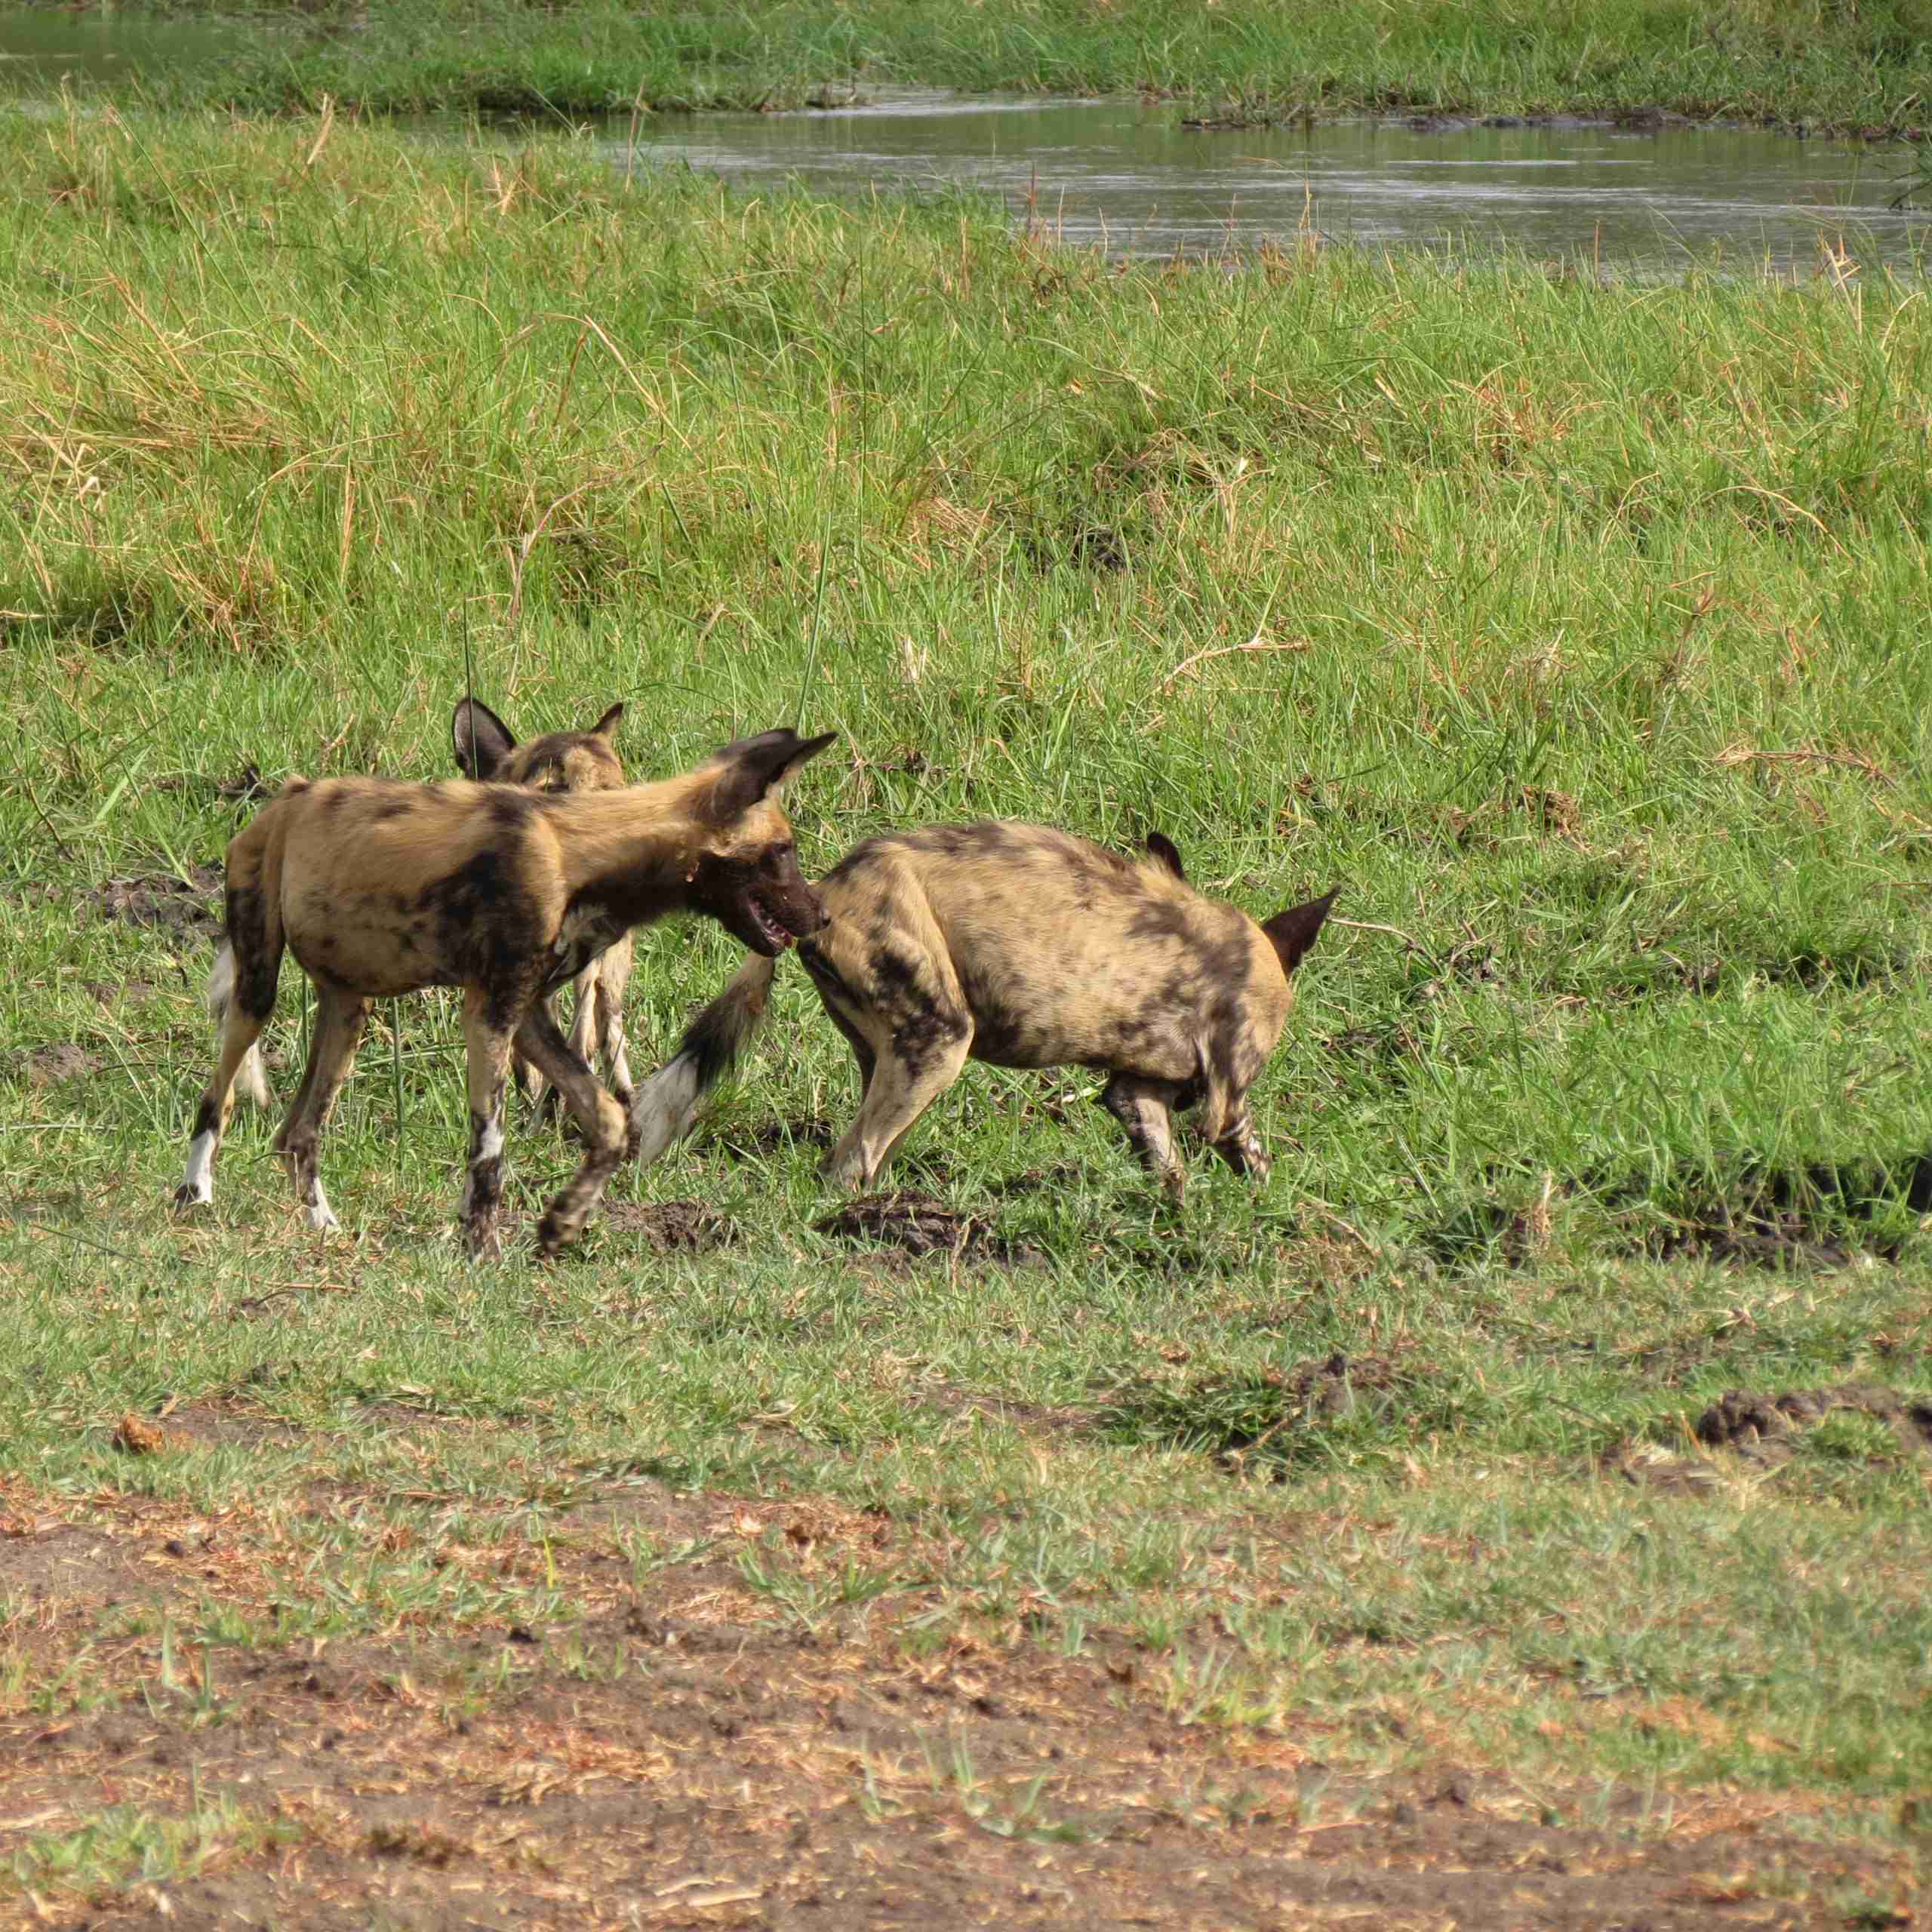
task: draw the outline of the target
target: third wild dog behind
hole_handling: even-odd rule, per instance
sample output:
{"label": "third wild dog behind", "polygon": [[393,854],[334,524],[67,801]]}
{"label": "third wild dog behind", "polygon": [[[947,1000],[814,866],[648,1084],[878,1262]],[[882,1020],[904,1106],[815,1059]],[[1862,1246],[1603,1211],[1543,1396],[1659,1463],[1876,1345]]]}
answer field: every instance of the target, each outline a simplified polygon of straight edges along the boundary
{"label": "third wild dog behind", "polygon": [[[1085,1064],[1111,1076],[1102,1097],[1139,1155],[1177,1200],[1185,1183],[1171,1115],[1198,1106],[1203,1136],[1233,1168],[1263,1179],[1270,1165],[1254,1130],[1245,1097],[1281,1035],[1291,1001],[1290,975],[1320,932],[1335,894],[1284,911],[1263,924],[1191,888],[1171,841],[1150,834],[1147,856],[1127,857],[1053,828],[1015,822],[934,826],[869,840],[857,846],[818,886],[831,923],[798,948],[826,1011],[857,1054],[864,1091],[857,1119],[821,1165],[835,1184],[869,1185],[923,1110],[956,1078],[969,1057],[1017,1069]],[[651,1159],[696,1122],[705,1095],[735,1061],[764,1017],[776,960],[755,956],[689,1026],[674,1057],[638,1088],[632,1118],[641,1158]]]}
{"label": "third wild dog behind", "polygon": [[[456,704],[451,718],[452,748],[458,768],[466,778],[519,785],[550,794],[618,789],[626,780],[613,741],[625,706],[615,703],[586,731],[555,731],[520,745],[503,720],[488,706],[468,695]],[[601,1051],[608,1084],[620,1105],[629,1107],[632,1085],[623,1027],[623,999],[635,962],[633,940],[628,931],[580,972],[574,983],[576,1003],[568,1043],[587,1064]],[[557,1090],[549,1085],[535,1066],[518,1051],[512,1060],[520,1083],[541,1119],[554,1110]]]}
{"label": "third wild dog behind", "polygon": [[463,988],[470,1125],[469,1164],[460,1210],[472,1255],[497,1253],[504,1097],[512,1039],[560,1091],[586,1142],[582,1164],[539,1223],[538,1252],[549,1254],[576,1235],[626,1149],[626,1115],[558,1032],[546,998],[628,931],[679,912],[707,913],[755,951],[775,955],[824,924],[823,908],[799,872],[791,829],[774,792],[792,772],[831,742],[779,729],[728,746],[691,771],[656,783],[555,796],[506,785],[292,778],[229,845],[226,861],[227,937],[214,977],[229,990],[217,1065],[198,1105],[177,1208],[208,1203],[236,1078],[274,1007],[283,951],[291,949],[316,988],[316,1015],[304,1077],[276,1143],[312,1226],[337,1226],[317,1171],[317,1145],[374,1001],[437,985]]}

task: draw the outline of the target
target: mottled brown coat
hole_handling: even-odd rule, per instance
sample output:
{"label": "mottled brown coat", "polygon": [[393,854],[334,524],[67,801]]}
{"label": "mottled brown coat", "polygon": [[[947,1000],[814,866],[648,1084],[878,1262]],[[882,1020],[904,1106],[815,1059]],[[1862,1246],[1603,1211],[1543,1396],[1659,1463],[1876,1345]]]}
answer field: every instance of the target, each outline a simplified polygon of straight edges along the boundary
{"label": "mottled brown coat", "polygon": [[678,912],[709,914],[758,952],[773,955],[823,925],[823,909],[798,871],[790,829],[774,792],[792,771],[829,743],[780,730],[729,745],[694,771],[658,783],[554,795],[506,785],[458,782],[425,785],[375,779],[292,780],[231,844],[227,857],[227,943],[216,973],[232,989],[217,1068],[200,1102],[178,1205],[211,1201],[213,1168],[230,1111],[233,1080],[272,1009],[282,952],[291,950],[317,989],[317,1011],[305,1077],[276,1142],[312,1225],[335,1226],[316,1171],[316,1143],[374,1001],[437,985],[462,987],[469,1063],[470,1155],[460,1211],[473,1254],[496,1252],[503,1098],[512,1040],[558,1089],[586,1137],[584,1161],[539,1224],[539,1251],[551,1253],[577,1234],[626,1148],[625,1114],[558,1032],[545,999],[632,928]]}
{"label": "mottled brown coat", "polygon": [[[520,744],[500,717],[472,696],[457,703],[451,719],[452,749],[459,771],[475,780],[517,784],[551,795],[619,789],[626,781],[614,739],[625,706],[616,703],[587,731],[558,731]],[[621,1106],[629,1107],[632,1084],[623,1028],[623,1000],[634,964],[634,945],[628,931],[576,976],[573,1022],[568,1037],[572,1051],[588,1063],[601,1051],[607,1083]],[[521,1052],[512,1051],[512,1067],[540,1119],[553,1110],[558,1093]]]}
{"label": "mottled brown coat", "polygon": [[[823,1164],[827,1177],[844,1186],[871,1183],[919,1115],[973,1058],[1017,1069],[1088,1065],[1110,1075],[1103,1097],[1137,1153],[1178,1198],[1185,1170],[1174,1143],[1172,1113],[1198,1106],[1202,1134],[1231,1164],[1261,1178],[1269,1164],[1254,1131],[1245,1096],[1276,1044],[1291,1005],[1290,975],[1326,920],[1333,893],[1258,924],[1241,909],[1194,891],[1171,841],[1152,834],[1146,855],[1128,857],[1050,827],[1014,822],[930,827],[864,841],[820,884],[830,925],[798,949],[823,1004],[857,1054],[864,1091],[857,1119]],[[691,1128],[705,1093],[734,1062],[761,1020],[775,967],[755,958],[689,1027],[675,1057],[639,1088],[632,1118],[646,1158]]]}

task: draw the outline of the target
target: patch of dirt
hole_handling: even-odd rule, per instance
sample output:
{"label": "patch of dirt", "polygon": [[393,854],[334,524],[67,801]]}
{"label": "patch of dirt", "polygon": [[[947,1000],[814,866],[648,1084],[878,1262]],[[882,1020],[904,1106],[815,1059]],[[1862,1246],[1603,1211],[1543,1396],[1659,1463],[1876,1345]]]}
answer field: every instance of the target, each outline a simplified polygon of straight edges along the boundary
{"label": "patch of dirt", "polygon": [[1863,1414],[1885,1424],[1907,1456],[1932,1454],[1932,1400],[1903,1396],[1884,1385],[1845,1384],[1832,1388],[1787,1391],[1769,1395],[1740,1390],[1728,1391],[1701,1414],[1694,1428],[1698,1440],[1710,1447],[1730,1448],[1749,1460],[1774,1465],[1789,1459],[1794,1450],[1793,1435],[1837,1411]]}
{"label": "patch of dirt", "polygon": [[225,872],[219,866],[198,866],[189,878],[159,874],[111,879],[80,895],[80,902],[100,919],[157,928],[170,944],[180,948],[217,934],[222,927]]}
{"label": "patch of dirt", "polygon": [[[1111,1639],[1071,1658],[1023,1638],[986,1643],[966,1634],[918,1656],[900,1647],[881,1597],[867,1618],[807,1617],[744,1589],[730,1549],[659,1567],[639,1583],[623,1556],[571,1535],[522,1554],[534,1581],[554,1566],[587,1614],[564,1626],[503,1620],[451,1633],[431,1623],[387,1635],[203,1644],[193,1632],[233,1581],[222,1558],[246,1519],[187,1522],[146,1499],[113,1516],[113,1537],[0,1515],[0,1582],[12,1588],[15,1549],[53,1553],[10,1638],[41,1683],[86,1647],[88,1698],[48,1711],[26,1698],[0,1707],[0,1859],[34,1887],[39,1921],[92,1928],[281,1923],[319,1927],[635,1924],[669,1928],[1023,1927],[1347,1924],[1697,1932],[1732,1919],[1781,1932],[1844,1924],[1847,1894],[1902,1900],[1910,1878],[1896,1850],[1806,1832],[1789,1798],[1720,1789],[1671,1791],[1667,1830],[1654,1828],[1655,1792],[1630,1787],[1526,1789],[1521,1780],[1430,1756],[1392,1776],[1357,1774],[1326,1761],[1331,1728],[1315,1717],[1264,1728],[1195,1721],[1174,1707],[1163,1660]],[[703,1534],[704,1550],[751,1538],[804,1581],[835,1580],[888,1559],[876,1519],[644,1489],[635,1503],[660,1539]],[[157,1883],[128,1864],[70,1890],[32,1847],[75,1834],[110,1802],[157,1823],[229,1806],[243,1823]],[[91,1620],[109,1598],[176,1604],[174,1626],[112,1636]],[[283,1592],[289,1574],[278,1563],[255,1583]]]}
{"label": "patch of dirt", "polygon": [[1008,1266],[1034,1265],[1044,1259],[1041,1251],[1030,1244],[1011,1242],[978,1217],[951,1210],[931,1196],[903,1190],[859,1197],[813,1223],[816,1231],[851,1241],[868,1243],[876,1251],[900,1257],[918,1259],[939,1254],[968,1264],[991,1263]]}
{"label": "patch of dirt", "polygon": [[688,1199],[648,1203],[607,1202],[601,1211],[601,1224],[619,1232],[641,1235],[658,1254],[706,1253],[735,1244],[741,1237],[737,1225],[703,1203]]}
{"label": "patch of dirt", "polygon": [[122,1003],[140,1003],[153,996],[157,989],[152,983],[137,978],[115,982],[83,981],[82,988],[103,1008],[111,1008]]}
{"label": "patch of dirt", "polygon": [[103,1063],[100,1055],[69,1042],[57,1042],[34,1048],[19,1051],[7,1057],[4,1066],[8,1075],[35,1090],[52,1088],[97,1072]]}
{"label": "patch of dirt", "polygon": [[731,1126],[713,1131],[707,1143],[732,1159],[763,1158],[788,1152],[795,1146],[829,1147],[836,1137],[832,1123],[817,1118],[800,1118],[797,1119],[767,1121],[755,1126]]}

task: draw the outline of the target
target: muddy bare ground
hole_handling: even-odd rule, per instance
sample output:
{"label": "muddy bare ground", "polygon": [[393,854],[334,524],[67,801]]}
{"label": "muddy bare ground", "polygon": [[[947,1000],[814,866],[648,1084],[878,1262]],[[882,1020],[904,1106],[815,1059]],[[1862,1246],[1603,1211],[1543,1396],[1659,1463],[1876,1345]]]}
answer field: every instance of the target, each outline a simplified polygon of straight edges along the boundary
{"label": "muddy bare ground", "polygon": [[860,1196],[813,1223],[814,1229],[891,1256],[915,1258],[940,1254],[968,1263],[991,1263],[1010,1266],[1028,1265],[1042,1258],[1029,1244],[1011,1242],[979,1217],[949,1209],[936,1198],[911,1190]]}
{"label": "muddy bare ground", "polygon": [[[758,1503],[635,1486],[594,1505],[545,1549],[582,1614],[568,1624],[408,1625],[374,1635],[210,1647],[153,1632],[164,1607],[191,1630],[210,1598],[266,1615],[280,1583],[243,1519],[190,1518],[151,1498],[102,1499],[83,1524],[18,1494],[0,1500],[0,1595],[14,1607],[6,1640],[38,1684],[88,1648],[83,1705],[13,1689],[0,1709],[0,1864],[29,1881],[11,1895],[0,1877],[0,1920],[61,1927],[657,1926],[758,1928],[1037,1926],[1684,1928],[1843,1925],[1848,1895],[1888,1912],[1899,1882],[1876,1847],[1823,1843],[1789,1826],[1790,1801],[1680,1792],[1662,1810],[1635,1792],[1530,1792],[1510,1777],[1435,1761],[1372,1777],[1331,1767],[1320,1724],[1263,1731],[1190,1721],[1164,1692],[1159,1661],[1116,1642],[1064,1657],[1020,1635],[956,1636],[937,1651],[902,1641],[894,1595],[824,1618],[803,1616],[747,1589],[735,1550],[754,1546],[814,1567],[893,1561],[893,1524],[826,1503]],[[39,1853],[108,1807],[178,1822],[198,1809],[219,1822],[199,1866],[63,1884]],[[627,1527],[700,1554],[637,1579],[611,1533]],[[507,1546],[451,1560],[512,1568],[531,1556]]]}
{"label": "muddy bare ground", "polygon": [[220,866],[196,866],[189,878],[159,873],[109,879],[78,896],[78,901],[99,919],[125,922],[158,930],[171,946],[185,946],[217,933],[222,924],[224,872]]}

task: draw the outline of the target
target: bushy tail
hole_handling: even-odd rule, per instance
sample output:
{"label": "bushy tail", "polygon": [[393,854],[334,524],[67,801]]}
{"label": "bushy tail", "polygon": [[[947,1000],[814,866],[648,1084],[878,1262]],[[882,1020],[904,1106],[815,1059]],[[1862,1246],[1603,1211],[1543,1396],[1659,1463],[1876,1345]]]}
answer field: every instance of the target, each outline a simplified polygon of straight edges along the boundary
{"label": "bushy tail", "polygon": [[777,961],[752,955],[727,988],[689,1024],[672,1058],[636,1088],[631,1109],[632,1131],[640,1163],[652,1161],[694,1127],[706,1095],[731,1070],[758,1029],[766,1011]]}
{"label": "bushy tail", "polygon": [[[235,964],[232,946],[225,940],[217,956],[207,992],[205,1006],[215,1025],[218,1042],[224,1030],[233,994]],[[266,1078],[258,1043],[251,1046],[238,1069],[235,1088],[239,1097],[266,1111],[274,1106],[274,1097]]]}

